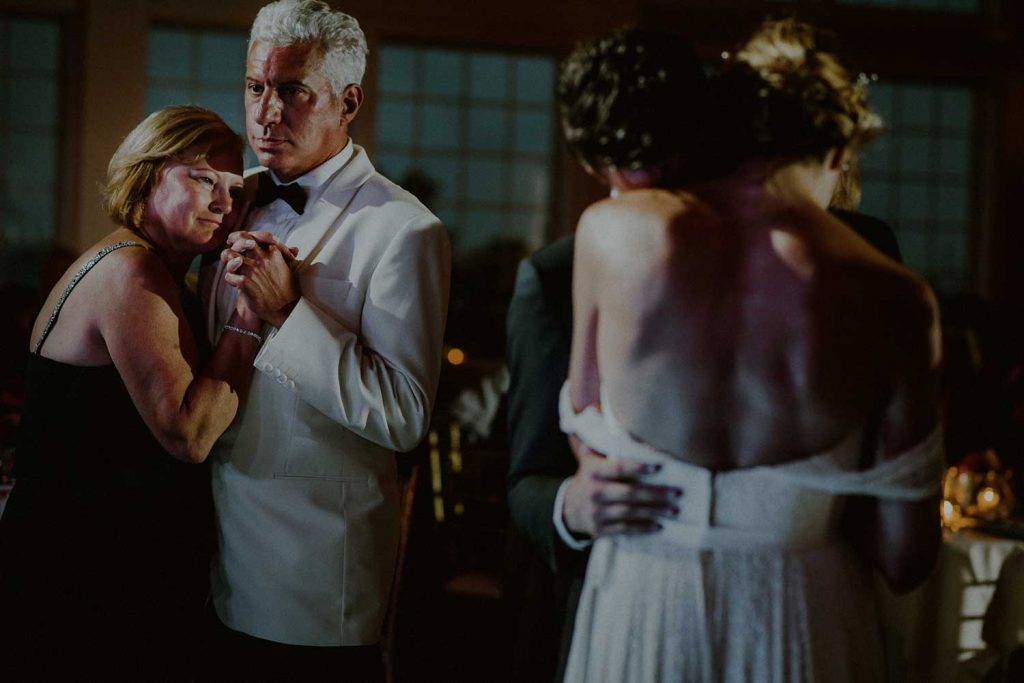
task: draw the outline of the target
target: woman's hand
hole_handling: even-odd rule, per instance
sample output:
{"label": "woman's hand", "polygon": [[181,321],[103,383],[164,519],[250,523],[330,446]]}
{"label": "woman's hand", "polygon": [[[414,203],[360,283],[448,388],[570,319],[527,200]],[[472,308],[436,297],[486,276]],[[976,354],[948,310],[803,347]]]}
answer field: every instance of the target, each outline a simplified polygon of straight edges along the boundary
{"label": "woman's hand", "polygon": [[226,249],[241,254],[258,246],[267,247],[275,247],[281,250],[283,255],[290,263],[294,262],[298,252],[298,247],[289,247],[278,240],[270,231],[237,231],[229,234],[226,240]]}
{"label": "woman's hand", "polygon": [[570,441],[579,465],[577,472],[569,481],[565,491],[562,513],[566,526],[574,535],[594,537],[603,535],[650,533],[661,529],[660,519],[672,519],[679,514],[678,501],[684,492],[679,488],[645,483],[642,479],[660,469],[660,465],[619,460],[611,460],[587,447],[573,436]]}
{"label": "woman's hand", "polygon": [[224,278],[226,283],[240,290],[240,305],[276,327],[281,327],[300,295],[297,281],[293,272],[297,251],[277,241],[269,232],[237,232],[229,235],[226,248],[220,256],[226,266]]}
{"label": "woman's hand", "polygon": [[[119,267],[100,270],[107,277],[108,289],[117,285],[111,296],[97,297],[97,325],[111,358],[143,420],[164,449],[175,458],[187,462],[201,462],[206,458],[214,442],[231,422],[251,381],[252,365],[259,346],[249,335],[221,334],[206,364],[201,364],[195,342],[180,302],[177,283],[161,260],[152,252],[142,249],[114,260]],[[242,304],[242,310],[233,314],[229,324],[257,332],[259,322]]]}

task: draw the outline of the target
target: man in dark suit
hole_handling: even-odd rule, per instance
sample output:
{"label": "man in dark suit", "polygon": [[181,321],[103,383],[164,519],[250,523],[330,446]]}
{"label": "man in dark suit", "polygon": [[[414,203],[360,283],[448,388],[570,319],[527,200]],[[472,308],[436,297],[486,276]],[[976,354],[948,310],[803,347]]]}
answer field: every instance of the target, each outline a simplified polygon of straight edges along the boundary
{"label": "man in dark suit", "polygon": [[[590,541],[598,533],[642,533],[654,530],[657,516],[670,514],[673,505],[670,491],[643,483],[641,473],[620,472],[620,466],[581,446],[575,456],[558,423],[558,395],[568,373],[572,328],[572,268],[574,237],[568,235],[521,262],[507,320],[507,359],[511,378],[509,391],[510,461],[508,501],[514,523],[536,549],[550,573],[545,579],[534,575],[529,581],[536,596],[520,636],[519,651],[527,651],[535,663],[529,677],[560,680],[568,649]],[[677,160],[687,158],[679,130],[688,123],[676,102],[680,92],[698,94],[702,77],[697,61],[678,36],[631,30],[581,46],[565,61],[559,83],[559,98],[567,141],[588,171],[611,186],[612,191],[663,185],[670,186],[686,173]],[[832,212],[891,258],[900,259],[892,230],[884,222],[845,210]],[[553,624],[563,624],[558,642],[548,636]],[[672,111],[672,122],[650,113]],[[615,68],[627,59],[636,64],[627,69]],[[636,60],[638,51],[651,61]],[[615,73],[615,84],[605,81]],[[636,131],[638,119],[646,124]]]}

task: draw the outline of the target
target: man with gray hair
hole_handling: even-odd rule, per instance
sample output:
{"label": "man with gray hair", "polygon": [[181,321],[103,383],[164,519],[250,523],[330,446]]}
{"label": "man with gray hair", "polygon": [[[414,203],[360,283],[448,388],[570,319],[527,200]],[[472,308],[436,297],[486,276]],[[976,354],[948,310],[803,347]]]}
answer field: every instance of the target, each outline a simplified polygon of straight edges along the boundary
{"label": "man with gray hair", "polygon": [[379,679],[382,674],[378,644],[393,574],[399,527],[395,452],[414,448],[427,431],[439,374],[449,285],[450,253],[445,228],[417,199],[376,172],[363,149],[349,138],[348,129],[362,103],[367,44],[356,20],[316,0],[280,0],[260,9],[251,31],[245,80],[247,138],[262,167],[247,175],[245,230],[232,233],[219,261],[205,265],[201,280],[212,335],[246,333],[223,324],[240,292],[268,325],[264,331],[249,399],[210,457],[220,548],[211,576],[214,609],[224,627],[217,625],[218,657],[234,677],[266,678],[346,674],[356,681]]}

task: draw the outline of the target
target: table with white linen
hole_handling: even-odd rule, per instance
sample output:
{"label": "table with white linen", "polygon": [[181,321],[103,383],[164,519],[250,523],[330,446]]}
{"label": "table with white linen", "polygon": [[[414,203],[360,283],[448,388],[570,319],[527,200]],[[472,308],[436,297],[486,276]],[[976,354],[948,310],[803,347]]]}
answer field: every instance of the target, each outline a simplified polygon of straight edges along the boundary
{"label": "table with white linen", "polygon": [[940,549],[937,568],[924,584],[908,594],[896,596],[880,583],[877,591],[890,680],[931,683],[980,681],[1001,655],[1014,645],[1024,643],[1024,541],[995,537],[965,530],[954,533],[947,532]]}

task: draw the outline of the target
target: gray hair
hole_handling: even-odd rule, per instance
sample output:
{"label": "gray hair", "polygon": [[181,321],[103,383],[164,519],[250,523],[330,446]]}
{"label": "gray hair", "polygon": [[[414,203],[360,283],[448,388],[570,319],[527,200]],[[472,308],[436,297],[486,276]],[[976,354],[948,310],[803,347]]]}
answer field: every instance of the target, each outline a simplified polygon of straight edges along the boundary
{"label": "gray hair", "polygon": [[320,72],[329,82],[334,93],[339,96],[347,85],[360,84],[364,75],[368,50],[365,37],[356,19],[342,12],[332,10],[328,4],[319,0],[278,0],[262,7],[255,18],[250,33],[250,47],[256,40],[279,46],[287,46],[299,43],[315,43],[321,56]]}

